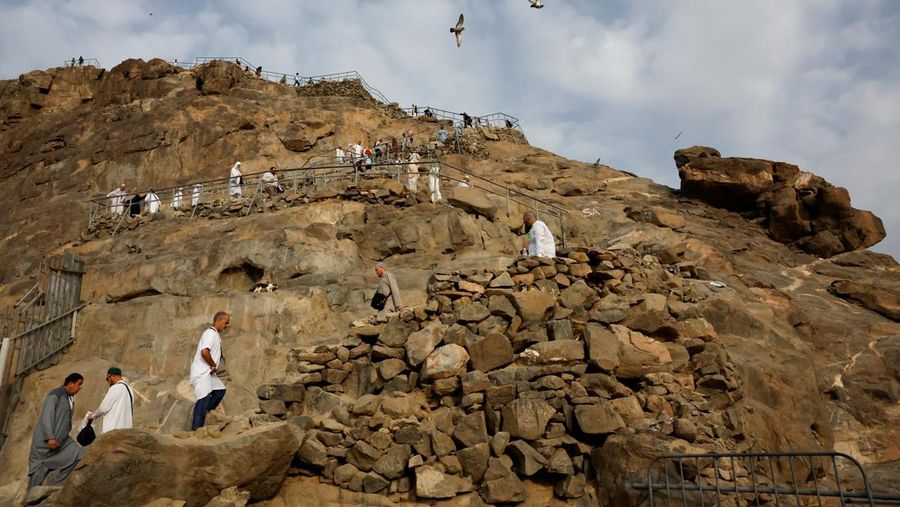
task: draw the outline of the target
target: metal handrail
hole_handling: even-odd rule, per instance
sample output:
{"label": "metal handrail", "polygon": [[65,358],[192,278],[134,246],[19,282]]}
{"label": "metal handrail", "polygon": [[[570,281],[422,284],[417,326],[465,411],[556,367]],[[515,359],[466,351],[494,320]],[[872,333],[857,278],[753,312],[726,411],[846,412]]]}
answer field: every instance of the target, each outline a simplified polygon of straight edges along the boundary
{"label": "metal handrail", "polygon": [[[353,79],[358,80],[363,87],[374,99],[387,105],[390,101],[379,90],[367,83],[357,71],[349,71],[311,76],[300,76],[298,73],[292,74],[262,70],[259,77],[275,82],[280,82],[284,80],[285,84],[295,86],[304,86],[326,81],[341,81],[349,79]],[[231,62],[248,68],[255,75],[256,66],[242,57],[196,57],[194,65],[198,65],[218,60]]]}
{"label": "metal handrail", "polygon": [[[441,177],[455,181],[462,181],[467,175],[472,186],[505,199],[507,203],[507,214],[510,210],[510,203],[516,203],[535,211],[539,218],[542,213],[557,219],[562,233],[561,241],[565,247],[564,217],[569,214],[568,210],[557,204],[543,200],[440,160],[432,158],[419,160],[416,164],[422,165],[437,164],[443,169],[448,169],[462,174],[459,178],[442,172]],[[308,158],[304,166],[298,168],[280,169],[279,183],[285,186],[294,183],[295,189],[299,182],[307,179],[354,178],[388,175],[392,177],[411,173],[399,171],[390,172],[373,169],[406,166],[411,162],[372,162],[372,170],[357,172],[351,158],[348,162],[342,163],[310,164],[317,159],[336,159],[331,155],[315,155]],[[160,192],[183,188],[191,189],[195,184],[202,184],[206,193],[210,186],[217,190],[227,189],[230,177],[188,183],[178,186],[162,188]],[[260,178],[266,171],[243,174],[244,181],[243,188],[254,186],[255,190],[251,204],[246,214],[250,212],[261,192]],[[89,199],[92,217],[96,215],[99,209],[108,207],[110,198],[105,196]],[[329,169],[350,169],[341,173],[332,172],[319,175],[316,171]],[[164,195],[160,199],[160,206],[171,204],[172,200]],[[126,212],[119,221],[114,234],[125,220]],[[140,195],[140,191],[125,196]]]}
{"label": "metal handrail", "polygon": [[[715,497],[709,504],[722,505],[722,495],[752,495],[758,503],[761,495],[774,495],[775,504],[780,505],[779,496],[794,498],[799,506],[802,497],[814,497],[820,506],[823,498],[839,498],[841,506],[853,503],[865,503],[872,506],[885,503],[900,505],[900,495],[876,493],[872,491],[868,477],[862,465],[854,458],[844,453],[831,451],[801,451],[789,452],[707,453],[663,455],[655,458],[647,465],[645,481],[631,483],[634,489],[646,491],[648,506],[653,507],[656,494],[664,496],[666,506],[671,505],[674,491],[676,504],[681,500],[680,505],[706,505],[705,493],[714,493]],[[858,471],[863,483],[863,490],[847,490],[843,488],[837,459],[845,460]],[[836,489],[825,489],[820,486],[814,461],[816,457],[830,459]],[[812,486],[800,487],[794,461],[812,469]],[[788,461],[790,476],[779,482],[774,465],[785,457]],[[747,475],[750,485],[739,486],[736,459],[744,469],[743,462],[747,461]],[[719,483],[720,467],[719,462],[723,459],[727,460],[731,467],[722,467],[731,477],[732,485]],[[714,479],[700,480],[700,472],[711,466]],[[661,466],[665,476],[663,481],[659,476],[654,480],[653,471]],[[691,470],[696,482],[685,476],[685,461]],[[674,465],[675,477],[671,478],[667,464]],[[768,466],[769,474],[756,470]],[[703,460],[713,460],[703,467]],[[689,494],[699,493],[698,497]],[[805,482],[810,480],[800,477]]]}
{"label": "metal handrail", "polygon": [[[501,112],[497,112],[479,116],[470,115],[474,126],[479,125],[494,127],[503,127],[516,129],[522,131],[519,119],[511,115]],[[463,123],[463,113],[459,113],[427,105],[404,108],[401,109],[410,116],[427,116],[426,111],[430,111],[434,117],[453,121],[454,125]]]}
{"label": "metal handrail", "polygon": [[102,68],[98,59],[92,58],[84,59],[82,63],[79,65],[77,59],[73,58],[73,59],[64,61],[63,67],[69,67],[67,68],[78,67],[93,66],[98,68]]}

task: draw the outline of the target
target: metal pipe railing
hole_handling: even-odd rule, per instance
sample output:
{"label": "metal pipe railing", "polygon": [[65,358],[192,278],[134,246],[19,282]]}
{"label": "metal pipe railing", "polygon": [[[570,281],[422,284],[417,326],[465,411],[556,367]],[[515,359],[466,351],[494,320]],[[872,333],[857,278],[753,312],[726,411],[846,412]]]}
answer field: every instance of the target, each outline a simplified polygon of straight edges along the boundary
{"label": "metal pipe railing", "polygon": [[[359,171],[350,156],[344,163],[337,163],[335,155],[315,155],[308,158],[304,166],[298,168],[280,169],[278,183],[285,187],[292,185],[295,189],[299,187],[300,182],[310,180],[317,182],[351,177],[355,180],[367,177],[386,175],[392,177],[413,174],[407,171],[390,171],[389,169],[410,165],[409,161],[393,162],[372,162],[371,169]],[[459,182],[468,179],[471,186],[477,188],[504,199],[509,213],[510,203],[515,203],[535,211],[540,219],[542,214],[557,219],[562,233],[561,241],[565,247],[565,215],[569,213],[564,207],[535,197],[438,159],[421,159],[414,164],[427,166],[433,164],[439,165],[441,178]],[[211,187],[213,196],[222,191],[224,198],[228,198],[228,183],[231,177],[208,180],[160,189],[160,206],[171,205],[174,198],[167,197],[166,192],[181,188],[191,189],[195,185],[202,185],[204,196]],[[261,177],[266,171],[243,174],[242,194],[244,188],[254,188],[253,198],[245,215],[249,214],[263,189]],[[92,216],[97,216],[110,206],[110,198],[105,196],[89,200]],[[128,213],[124,212],[113,233],[117,233]],[[139,192],[126,194],[125,197],[142,194]],[[193,210],[192,217],[196,214],[197,206],[192,206]],[[327,163],[313,163],[317,158]],[[376,171],[375,167],[389,170]],[[345,171],[327,171],[341,169]]]}

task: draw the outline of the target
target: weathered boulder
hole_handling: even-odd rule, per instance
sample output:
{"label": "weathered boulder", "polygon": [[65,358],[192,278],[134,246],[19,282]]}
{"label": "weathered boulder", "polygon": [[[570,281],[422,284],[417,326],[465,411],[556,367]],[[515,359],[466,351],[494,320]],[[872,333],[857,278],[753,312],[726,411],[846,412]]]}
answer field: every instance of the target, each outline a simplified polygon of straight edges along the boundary
{"label": "weathered boulder", "polygon": [[599,404],[579,405],[575,407],[575,417],[582,432],[591,435],[611,433],[626,426],[621,416],[614,410],[612,406],[606,403]]}
{"label": "weathered boulder", "polygon": [[618,339],[620,346],[619,365],[615,371],[616,376],[627,378],[636,378],[645,374],[669,369],[672,362],[672,358],[667,348],[664,344],[646,336],[639,332],[631,330],[624,326],[613,324],[611,329]]}
{"label": "weathered boulder", "polygon": [[426,359],[422,368],[422,376],[423,380],[433,380],[447,378],[465,372],[469,356],[464,348],[455,344],[449,344],[440,347],[432,352]]}
{"label": "weathered boulder", "polygon": [[563,339],[544,342],[533,345],[520,354],[520,358],[526,362],[532,364],[538,364],[569,363],[584,360],[584,343],[574,339]]}
{"label": "weathered boulder", "polygon": [[544,321],[550,316],[557,300],[554,295],[540,290],[530,290],[523,292],[517,292],[512,295],[514,305],[523,321],[523,325],[527,325]]}
{"label": "weathered boulder", "polygon": [[467,348],[471,363],[473,368],[480,371],[487,372],[506,365],[512,363],[514,359],[514,354],[510,340],[503,335],[498,333],[492,333],[473,343],[468,345]]}
{"label": "weathered boulder", "polygon": [[222,490],[235,486],[250,493],[250,501],[259,501],[274,497],[284,479],[291,461],[299,446],[299,441],[286,423],[278,423],[249,430],[243,433],[205,440],[195,438],[181,439],[135,430],[116,431],[102,436],[93,443],[75,471],[71,475],[58,498],[59,505],[90,505],[98,498],[112,498],[127,490],[129,502],[139,505],[158,498],[163,490],[170,498],[184,500],[187,506],[203,506]]}
{"label": "weathered boulder", "polygon": [[462,478],[446,474],[435,468],[430,466],[423,465],[415,469],[415,488],[416,496],[420,498],[432,498],[436,499],[447,498],[451,498],[461,493],[465,492],[472,491],[473,487],[471,478]]}
{"label": "weathered boulder", "polygon": [[719,151],[714,148],[696,145],[689,148],[685,148],[676,150],[674,156],[677,168],[680,168],[695,159],[700,158],[718,158],[721,156]]}
{"label": "weathered boulder", "polygon": [[796,165],[765,160],[745,158],[721,158],[717,155],[701,156],[706,148],[694,147],[691,153],[678,151],[675,158],[681,180],[681,191],[687,196],[699,198],[716,206],[735,211],[751,213],[763,219],[770,236],[777,241],[793,244],[806,251],[824,257],[872,246],[885,237],[885,229],[880,219],[870,212],[851,208],[849,194],[846,189],[832,185],[820,177],[800,170]]}
{"label": "weathered boulder", "polygon": [[450,205],[471,213],[483,216],[491,221],[496,217],[498,210],[497,204],[492,201],[486,192],[473,187],[463,187],[455,186],[444,196]]}
{"label": "weathered boulder", "polygon": [[442,339],[446,329],[440,322],[436,321],[427,325],[421,330],[414,333],[410,334],[405,344],[408,362],[413,366],[417,366],[423,362],[432,352]]}
{"label": "weathered boulder", "polygon": [[535,440],[542,437],[548,423],[555,413],[555,409],[545,401],[541,399],[518,398],[505,406],[502,410],[502,416],[503,430],[512,436],[527,440]]}

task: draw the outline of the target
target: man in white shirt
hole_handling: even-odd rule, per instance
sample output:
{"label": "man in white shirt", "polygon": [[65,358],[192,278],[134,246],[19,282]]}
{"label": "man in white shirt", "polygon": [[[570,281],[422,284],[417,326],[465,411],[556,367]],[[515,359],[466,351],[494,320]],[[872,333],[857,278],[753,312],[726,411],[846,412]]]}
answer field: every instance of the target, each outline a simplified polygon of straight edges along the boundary
{"label": "man in white shirt", "polygon": [[527,255],[531,256],[546,257],[555,257],[555,242],[552,233],[543,221],[538,220],[534,211],[529,210],[523,215],[523,220],[526,225],[526,230],[528,234],[529,240],[527,251]]}
{"label": "man in white shirt", "polygon": [[100,434],[119,429],[133,428],[133,392],[123,377],[120,367],[109,367],[106,376],[106,380],[110,387],[97,410],[88,413],[88,419],[93,420],[103,417],[103,422]]}
{"label": "man in white shirt", "polygon": [[115,214],[121,215],[124,211],[125,191],[126,186],[124,182],[121,185],[106,195],[110,200],[110,211]]}
{"label": "man in white shirt", "polygon": [[144,199],[148,211],[151,215],[159,212],[161,202],[159,198],[155,193],[152,188],[146,195]]}
{"label": "man in white shirt", "polygon": [[284,191],[279,182],[276,174],[277,170],[275,167],[270,167],[270,169],[262,175],[261,180],[263,184],[264,188],[268,195],[273,196]]}
{"label": "man in white shirt", "polygon": [[344,151],[340,145],[338,145],[335,150],[336,163],[341,164],[343,164],[345,155]]}
{"label": "man in white shirt", "polygon": [[217,374],[219,364],[222,358],[222,351],[220,333],[230,326],[230,317],[226,312],[220,311],[215,314],[212,325],[202,333],[190,368],[190,382],[193,388],[196,401],[193,411],[192,424],[191,429],[195,430],[204,426],[207,413],[217,408],[225,395],[226,389]]}

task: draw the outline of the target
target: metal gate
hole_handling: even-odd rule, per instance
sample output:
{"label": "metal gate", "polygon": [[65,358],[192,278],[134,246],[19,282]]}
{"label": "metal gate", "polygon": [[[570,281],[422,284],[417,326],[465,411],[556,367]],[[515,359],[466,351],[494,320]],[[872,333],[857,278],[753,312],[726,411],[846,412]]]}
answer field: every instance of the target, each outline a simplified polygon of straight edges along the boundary
{"label": "metal gate", "polygon": [[0,334],[3,338],[0,348],[0,447],[6,437],[6,430],[9,416],[16,406],[24,376],[35,369],[40,369],[53,364],[63,350],[74,341],[78,311],[85,306],[80,302],[84,264],[83,260],[70,254],[65,254],[42,263],[35,285],[4,316],[0,324]]}
{"label": "metal gate", "polygon": [[872,491],[867,474],[859,462],[849,455],[837,452],[813,452],[770,453],[766,452],[744,453],[714,453],[659,456],[648,465],[645,482],[633,483],[633,487],[647,492],[647,505],[680,506],[755,506],[759,505],[792,506],[900,505],[900,495],[879,494]]}

